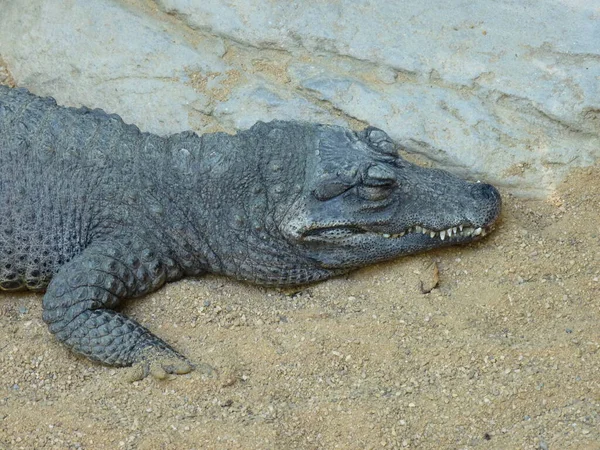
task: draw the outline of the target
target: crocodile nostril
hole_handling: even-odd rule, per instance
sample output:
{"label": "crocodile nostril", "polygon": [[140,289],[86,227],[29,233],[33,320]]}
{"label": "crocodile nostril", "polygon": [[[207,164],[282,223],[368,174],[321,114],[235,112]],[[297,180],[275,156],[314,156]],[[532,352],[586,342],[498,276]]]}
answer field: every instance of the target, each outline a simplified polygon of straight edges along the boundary
{"label": "crocodile nostril", "polygon": [[474,199],[478,200],[493,201],[500,201],[500,194],[497,189],[493,186],[489,184],[481,183],[476,183],[471,186],[471,194]]}

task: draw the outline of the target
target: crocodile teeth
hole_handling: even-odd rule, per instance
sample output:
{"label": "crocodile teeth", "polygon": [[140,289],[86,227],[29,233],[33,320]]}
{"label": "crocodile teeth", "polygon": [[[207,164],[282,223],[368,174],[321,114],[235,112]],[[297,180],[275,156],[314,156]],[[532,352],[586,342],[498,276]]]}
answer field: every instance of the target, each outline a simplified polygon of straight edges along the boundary
{"label": "crocodile teeth", "polygon": [[408,228],[406,230],[396,234],[384,233],[380,235],[385,238],[399,238],[412,233],[420,233],[427,235],[431,238],[435,238],[437,235],[443,242],[446,238],[451,239],[459,235],[463,237],[474,236],[485,236],[489,231],[481,227],[476,228],[460,225],[456,227],[451,227],[445,230],[435,231],[425,228],[417,224],[416,226]]}

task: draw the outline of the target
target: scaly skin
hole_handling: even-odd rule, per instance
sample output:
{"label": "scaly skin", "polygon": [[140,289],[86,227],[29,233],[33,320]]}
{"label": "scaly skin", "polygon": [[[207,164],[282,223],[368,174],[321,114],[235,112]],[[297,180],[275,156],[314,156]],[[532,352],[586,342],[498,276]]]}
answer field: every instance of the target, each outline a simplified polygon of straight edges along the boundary
{"label": "scaly skin", "polygon": [[499,214],[501,202],[498,192],[490,185],[469,183],[442,171],[421,168],[403,160],[385,133],[372,127],[358,133],[338,127],[295,122],[260,123],[233,136],[221,133],[200,136],[187,132],[165,137],[140,132],[138,128],[102,111],[59,107],[53,99],[36,97],[25,90],[0,87],[0,289],[9,290],[27,289],[46,292],[43,299],[44,319],[59,341],[92,359],[114,366],[136,366],[136,377],[188,372],[193,367],[174,349],[139,324],[114,309],[123,299],[145,295],[170,281],[210,271],[259,284],[280,285],[314,282],[368,264],[436,247],[469,242],[487,233]]}

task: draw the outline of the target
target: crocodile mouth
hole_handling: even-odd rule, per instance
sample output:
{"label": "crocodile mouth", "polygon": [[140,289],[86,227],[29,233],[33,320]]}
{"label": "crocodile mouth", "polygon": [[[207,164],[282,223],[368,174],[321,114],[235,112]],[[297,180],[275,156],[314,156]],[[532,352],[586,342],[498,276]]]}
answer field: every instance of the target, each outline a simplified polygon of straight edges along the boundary
{"label": "crocodile mouth", "polygon": [[342,240],[358,236],[389,239],[392,240],[423,236],[428,238],[446,242],[473,240],[484,236],[493,230],[493,225],[483,226],[474,226],[470,224],[466,225],[461,224],[441,230],[433,230],[420,225],[410,227],[399,233],[384,233],[376,232],[355,226],[337,226],[317,228],[309,230],[303,234],[303,238],[308,241],[331,241]]}

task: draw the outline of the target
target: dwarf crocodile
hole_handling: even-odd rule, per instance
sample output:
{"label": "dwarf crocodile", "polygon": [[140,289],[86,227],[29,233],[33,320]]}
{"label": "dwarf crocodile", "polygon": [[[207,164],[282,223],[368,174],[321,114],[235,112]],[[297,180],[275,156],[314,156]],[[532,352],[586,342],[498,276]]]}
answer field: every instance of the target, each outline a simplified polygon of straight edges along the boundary
{"label": "dwarf crocodile", "polygon": [[112,366],[135,366],[139,377],[189,372],[193,366],[173,348],[132,319],[114,309],[125,299],[145,295],[172,281],[209,272],[264,285],[295,285],[321,280],[372,263],[442,246],[470,242],[488,233],[500,213],[501,199],[497,190],[489,184],[467,182],[445,171],[420,167],[400,158],[397,145],[381,130],[371,127],[357,132],[337,126],[288,121],[259,122],[238,134],[184,132],[164,137],[144,132],[99,109],[58,107],[54,99],[37,97],[28,91],[0,86],[0,289],[43,291],[43,319],[57,339],[79,354]]}

